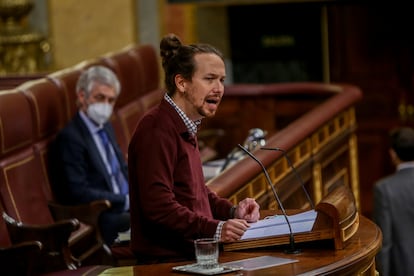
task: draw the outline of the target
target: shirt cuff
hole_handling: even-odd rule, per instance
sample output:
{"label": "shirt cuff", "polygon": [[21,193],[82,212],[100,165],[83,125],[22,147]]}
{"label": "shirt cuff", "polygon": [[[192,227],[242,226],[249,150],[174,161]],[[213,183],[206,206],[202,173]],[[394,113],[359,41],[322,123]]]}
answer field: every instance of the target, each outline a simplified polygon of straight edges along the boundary
{"label": "shirt cuff", "polygon": [[214,236],[215,241],[216,240],[220,240],[221,236],[222,228],[225,222],[224,221],[220,221],[217,227],[216,232]]}

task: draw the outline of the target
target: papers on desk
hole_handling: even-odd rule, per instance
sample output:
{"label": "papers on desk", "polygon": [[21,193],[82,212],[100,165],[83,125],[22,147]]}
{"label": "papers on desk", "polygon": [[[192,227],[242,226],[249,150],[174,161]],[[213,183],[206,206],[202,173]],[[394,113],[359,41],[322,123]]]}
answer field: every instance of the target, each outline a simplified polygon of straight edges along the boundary
{"label": "papers on desk", "polygon": [[[290,234],[289,227],[284,216],[282,215],[278,215],[260,220],[257,222],[251,223],[249,227],[241,238],[241,240],[281,235]],[[310,210],[298,214],[287,216],[289,222],[291,226],[293,233],[298,233],[311,231],[313,226],[316,219],[317,213],[315,210]]]}

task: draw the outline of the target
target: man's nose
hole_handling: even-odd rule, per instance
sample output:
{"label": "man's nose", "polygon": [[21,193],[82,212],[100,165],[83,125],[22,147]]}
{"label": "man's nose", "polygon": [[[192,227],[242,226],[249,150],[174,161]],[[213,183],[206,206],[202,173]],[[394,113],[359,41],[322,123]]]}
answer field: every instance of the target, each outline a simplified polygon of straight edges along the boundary
{"label": "man's nose", "polygon": [[216,85],[215,86],[215,92],[223,92],[224,90],[224,83],[220,81],[217,81]]}

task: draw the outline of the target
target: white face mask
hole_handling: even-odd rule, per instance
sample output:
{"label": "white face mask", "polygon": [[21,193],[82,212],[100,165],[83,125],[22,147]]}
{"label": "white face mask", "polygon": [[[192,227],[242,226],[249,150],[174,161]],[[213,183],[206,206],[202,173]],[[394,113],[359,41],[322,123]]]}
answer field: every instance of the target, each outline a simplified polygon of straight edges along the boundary
{"label": "white face mask", "polygon": [[111,115],[113,110],[113,106],[111,104],[107,103],[93,103],[88,106],[87,111],[87,115],[94,121],[98,124],[101,125],[107,122],[109,119]]}

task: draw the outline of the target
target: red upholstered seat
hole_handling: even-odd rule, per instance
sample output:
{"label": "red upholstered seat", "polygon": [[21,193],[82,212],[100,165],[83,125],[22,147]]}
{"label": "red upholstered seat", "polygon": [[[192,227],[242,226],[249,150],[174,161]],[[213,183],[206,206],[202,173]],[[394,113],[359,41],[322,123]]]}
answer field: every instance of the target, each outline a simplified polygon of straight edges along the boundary
{"label": "red upholstered seat", "polygon": [[47,163],[48,146],[54,139],[57,133],[67,122],[67,118],[65,112],[65,99],[63,93],[59,93],[59,89],[55,83],[48,79],[38,79],[40,80],[30,81],[25,83],[17,88],[18,90],[26,95],[30,105],[32,115],[33,137],[33,145],[35,153],[41,162],[41,169],[43,170],[37,173],[44,176],[42,183],[47,200],[55,200],[50,184],[47,171]]}
{"label": "red upholstered seat", "polygon": [[142,61],[144,68],[142,72],[144,80],[144,89],[145,93],[147,93],[160,88],[160,62],[158,58],[158,54],[154,46],[149,44],[145,45],[137,45],[129,50],[138,55]]}
{"label": "red upholstered seat", "polygon": [[33,147],[34,137],[33,118],[29,101],[25,95],[16,91],[0,94],[0,116],[2,124],[0,125],[1,139],[0,144],[2,145],[0,153],[0,196],[7,213],[16,219],[28,223],[37,223],[41,224],[52,223],[53,219],[48,209],[47,200],[42,184],[46,181],[43,174],[38,173],[42,171],[41,162],[35,154]]}
{"label": "red upholstered seat", "polygon": [[77,107],[76,100],[77,102],[76,89],[76,84],[79,77],[82,71],[81,69],[73,68],[66,68],[68,69],[63,69],[52,73],[46,76],[46,78],[51,80],[55,84],[62,95],[64,99],[64,111],[66,115],[66,120],[69,121],[74,115],[77,111]]}
{"label": "red upholstered seat", "polygon": [[121,149],[124,153],[128,153],[128,146],[134,130],[138,121],[142,115],[144,111],[140,101],[135,100],[127,104],[120,108],[116,112],[116,116],[114,116],[113,125],[116,133],[122,134],[122,138],[119,134],[118,139]]}
{"label": "red upholstered seat", "polygon": [[[30,241],[13,244],[10,239],[6,224],[2,217],[0,215],[0,263],[2,274],[7,275],[29,275],[34,269],[34,264],[36,263],[36,259],[40,256],[40,252],[42,247],[41,243],[37,241]],[[4,213],[3,212],[3,208],[0,201],[0,214]]]}
{"label": "red upholstered seat", "polygon": [[119,97],[117,100],[115,109],[123,106],[129,103],[145,93],[145,89],[144,85],[145,81],[144,74],[145,69],[140,56],[136,55],[136,54],[132,49],[136,46],[130,46],[118,51],[109,53],[106,55],[100,58],[101,63],[106,66],[112,70],[117,76],[120,82],[121,88],[121,92]]}
{"label": "red upholstered seat", "polygon": [[[42,184],[45,180],[43,175],[39,173],[42,169],[40,160],[35,154],[32,144],[34,139],[33,120],[29,102],[25,95],[16,91],[9,91],[0,93],[0,174],[0,201],[3,205],[5,212],[15,220],[26,225],[36,225],[32,231],[23,231],[18,224],[8,223],[10,238],[13,243],[36,240],[40,241],[43,245],[42,252],[42,260],[51,263],[50,269],[58,269],[76,267],[76,260],[70,257],[67,241],[71,232],[79,228],[79,223],[76,219],[59,222],[65,228],[53,242],[52,232],[57,234],[59,227],[55,222],[49,210],[45,193]],[[48,228],[49,226],[56,229],[56,233],[50,228],[48,234],[40,234],[40,228]],[[55,251],[56,254],[48,254]]]}
{"label": "red upholstered seat", "polygon": [[143,96],[139,99],[140,102],[144,111],[145,112],[152,108],[154,106],[158,104],[162,99],[165,93],[165,90],[160,88],[148,92]]}
{"label": "red upholstered seat", "polygon": [[130,102],[119,108],[115,111],[115,115],[112,122],[122,151],[125,153],[127,159],[128,146],[137,124],[140,119],[145,112],[153,106],[160,102],[164,94],[164,90],[158,89],[150,92]]}
{"label": "red upholstered seat", "polygon": [[[41,251],[43,247],[42,243],[34,240],[21,242],[14,244],[11,243],[7,227],[5,222],[2,216],[0,216],[0,257],[1,275],[37,275],[60,276],[83,275],[99,275],[112,266],[102,265],[97,265],[83,266],[73,270],[69,269],[59,270],[43,273],[40,271],[44,271],[37,266],[44,263],[43,261],[39,261],[39,258],[42,258]],[[4,211],[0,203],[0,214]]]}

